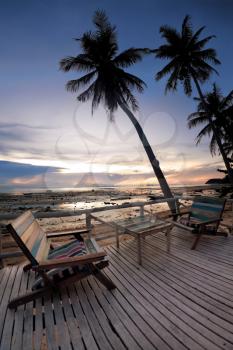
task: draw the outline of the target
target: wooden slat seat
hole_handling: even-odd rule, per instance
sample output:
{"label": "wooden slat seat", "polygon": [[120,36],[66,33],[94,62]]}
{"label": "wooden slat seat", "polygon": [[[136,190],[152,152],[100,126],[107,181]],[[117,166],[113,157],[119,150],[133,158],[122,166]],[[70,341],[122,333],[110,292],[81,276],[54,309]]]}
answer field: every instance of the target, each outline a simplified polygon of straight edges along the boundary
{"label": "wooden slat seat", "polygon": [[[24,254],[30,262],[23,270],[32,269],[38,273],[43,283],[36,283],[37,288],[43,286],[40,290],[35,291],[30,294],[12,300],[9,304],[11,308],[30,301],[48,292],[66,283],[83,278],[91,274],[95,275],[106,287],[110,289],[115,287],[113,283],[102,274],[100,270],[108,265],[108,261],[104,250],[99,247],[93,238],[83,239],[80,232],[67,232],[68,235],[74,235],[76,239],[51,251],[51,238],[48,237],[34,217],[31,211],[27,211],[7,226],[7,228]],[[70,276],[63,276],[59,279],[53,277],[59,275],[48,273],[52,269],[60,269],[61,272],[70,267],[76,268]],[[52,239],[55,236],[53,232]],[[79,265],[82,268],[78,269]]]}

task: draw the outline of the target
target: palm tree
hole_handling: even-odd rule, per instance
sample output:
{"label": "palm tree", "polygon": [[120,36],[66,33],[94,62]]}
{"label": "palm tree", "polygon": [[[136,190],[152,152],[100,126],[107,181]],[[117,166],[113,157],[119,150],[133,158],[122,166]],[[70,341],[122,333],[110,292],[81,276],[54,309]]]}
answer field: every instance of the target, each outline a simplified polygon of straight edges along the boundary
{"label": "palm tree", "polygon": [[217,131],[223,142],[223,146],[227,154],[228,153],[224,145],[228,144],[228,139],[230,139],[230,133],[232,134],[230,122],[231,122],[233,113],[233,89],[225,98],[222,94],[219,88],[213,83],[213,88],[211,92],[205,94],[204,97],[205,102],[204,105],[200,98],[195,98],[198,102],[197,111],[189,115],[188,120],[188,126],[190,129],[199,125],[205,124],[204,128],[199,132],[196,138],[196,143],[199,144],[203,137],[211,135],[210,150],[212,155],[216,154],[217,149],[217,141],[212,129],[210,122],[211,117]]}
{"label": "palm tree", "polygon": [[[221,63],[217,58],[216,51],[211,48],[205,48],[206,44],[215,36],[209,36],[202,39],[199,38],[205,27],[200,27],[194,34],[190,20],[190,16],[186,16],[182,24],[181,32],[179,32],[174,28],[165,25],[160,28],[160,32],[166,43],[157,49],[151,51],[155,52],[157,58],[169,59],[170,61],[165,67],[156,74],[156,80],[159,80],[169,74],[169,78],[167,82],[165,92],[169,90],[176,90],[179,81],[183,85],[184,91],[186,95],[190,96],[192,92],[192,81],[194,82],[200,98],[203,104],[206,104],[201,88],[200,84],[203,84],[210,76],[214,72],[218,73],[211,64],[217,65]],[[221,138],[214,124],[211,115],[209,121],[211,127],[219,149],[226,167],[230,179],[233,184],[233,176],[229,161],[221,141]]]}
{"label": "palm tree", "polygon": [[[71,70],[80,71],[84,71],[86,74],[77,79],[68,81],[66,86],[68,91],[76,92],[83,88],[85,89],[77,96],[78,101],[85,102],[92,99],[92,112],[96,109],[101,102],[107,108],[112,119],[114,111],[119,107],[124,111],[134,126],[143,145],[162,190],[166,198],[172,198],[173,196],[163,173],[151,147],[138,121],[133,114],[139,107],[136,99],[132,92],[133,88],[142,93],[145,86],[144,82],[136,76],[129,73],[124,70],[142,59],[143,55],[150,51],[147,49],[130,48],[118,54],[118,46],[115,26],[111,25],[104,11],[96,11],[93,18],[93,22],[96,28],[94,32],[90,31],[84,33],[80,39],[75,39],[80,42],[82,53],[74,57],[66,57],[60,61],[60,67],[63,71],[67,72]],[[174,204],[169,202],[170,209],[174,210]]]}

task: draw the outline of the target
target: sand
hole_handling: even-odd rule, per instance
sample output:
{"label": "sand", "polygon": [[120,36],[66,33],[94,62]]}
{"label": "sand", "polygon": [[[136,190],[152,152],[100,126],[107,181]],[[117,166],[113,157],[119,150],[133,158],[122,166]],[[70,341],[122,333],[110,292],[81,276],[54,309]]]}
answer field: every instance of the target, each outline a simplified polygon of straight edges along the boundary
{"label": "sand", "polygon": [[[115,210],[117,204],[136,202],[149,202],[145,209],[145,215],[156,215],[160,217],[168,218],[169,212],[168,207],[166,203],[150,205],[150,199],[148,196],[152,194],[151,188],[127,189],[123,189],[99,189],[83,191],[52,192],[21,194],[4,194],[0,196],[0,214],[12,213],[19,214],[28,209],[35,211],[42,211],[42,212],[58,210],[70,210],[74,212],[81,209],[90,209],[96,207],[113,206],[113,210],[99,212],[98,216],[105,221],[120,220],[129,217],[133,217],[139,215],[139,207]],[[56,217],[39,219],[41,225],[46,232],[52,232],[81,229],[85,227],[85,215],[72,216],[66,217]],[[226,232],[232,231],[233,223],[233,216],[232,205],[228,204],[225,209],[223,218],[223,222],[219,229]],[[6,232],[5,225],[9,222],[6,220],[0,220],[0,231],[3,235],[3,251],[15,251],[15,244]],[[216,196],[217,192],[210,188],[202,190],[201,188],[193,188],[191,187],[183,193],[186,195],[194,195],[199,194]],[[105,245],[115,243],[114,239],[101,240],[100,244]],[[153,195],[162,196],[159,190],[153,191]],[[188,206],[192,203],[189,201],[183,201],[184,206]],[[180,194],[180,188],[175,192]],[[95,220],[94,225],[100,225]],[[15,263],[17,259],[11,260]],[[95,235],[95,229],[92,234]],[[58,241],[63,241],[63,238]]]}

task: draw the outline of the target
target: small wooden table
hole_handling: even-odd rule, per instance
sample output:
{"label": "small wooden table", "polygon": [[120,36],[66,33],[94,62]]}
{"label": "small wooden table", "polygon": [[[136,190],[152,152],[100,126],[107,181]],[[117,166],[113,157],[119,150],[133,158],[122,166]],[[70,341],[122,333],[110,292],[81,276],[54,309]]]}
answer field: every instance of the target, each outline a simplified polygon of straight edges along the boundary
{"label": "small wooden table", "polygon": [[122,233],[128,234],[133,236],[137,239],[138,251],[138,262],[141,266],[142,262],[141,241],[141,238],[145,239],[146,236],[155,234],[158,232],[164,232],[167,237],[167,251],[171,250],[170,249],[170,231],[172,227],[172,223],[168,221],[159,219],[155,217],[147,216],[140,216],[123,220],[113,221],[109,224],[115,226],[116,234],[116,240],[117,248],[119,248],[119,235]]}

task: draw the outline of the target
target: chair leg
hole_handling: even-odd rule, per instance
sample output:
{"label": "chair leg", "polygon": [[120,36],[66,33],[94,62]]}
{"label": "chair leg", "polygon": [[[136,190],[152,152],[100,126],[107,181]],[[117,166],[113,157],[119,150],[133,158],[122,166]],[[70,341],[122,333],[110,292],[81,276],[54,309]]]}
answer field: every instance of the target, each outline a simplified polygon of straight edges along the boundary
{"label": "chair leg", "polygon": [[32,301],[49,293],[53,293],[53,289],[49,287],[45,287],[35,291],[30,292],[24,295],[17,297],[13,299],[8,303],[8,307],[11,309],[17,308],[19,306],[27,303]]}
{"label": "chair leg", "polygon": [[196,247],[202,235],[200,234],[198,234],[196,238],[194,240],[193,244],[191,248],[191,250],[195,250]]}
{"label": "chair leg", "polygon": [[228,237],[228,233],[224,232],[216,232],[215,236],[216,235],[217,236]]}
{"label": "chair leg", "polygon": [[31,263],[28,264],[26,264],[23,268],[24,273],[25,272],[30,270],[32,267]]}
{"label": "chair leg", "polygon": [[115,289],[116,287],[114,283],[99,270],[99,269],[92,265],[91,269],[94,276],[95,277],[109,290]]}

